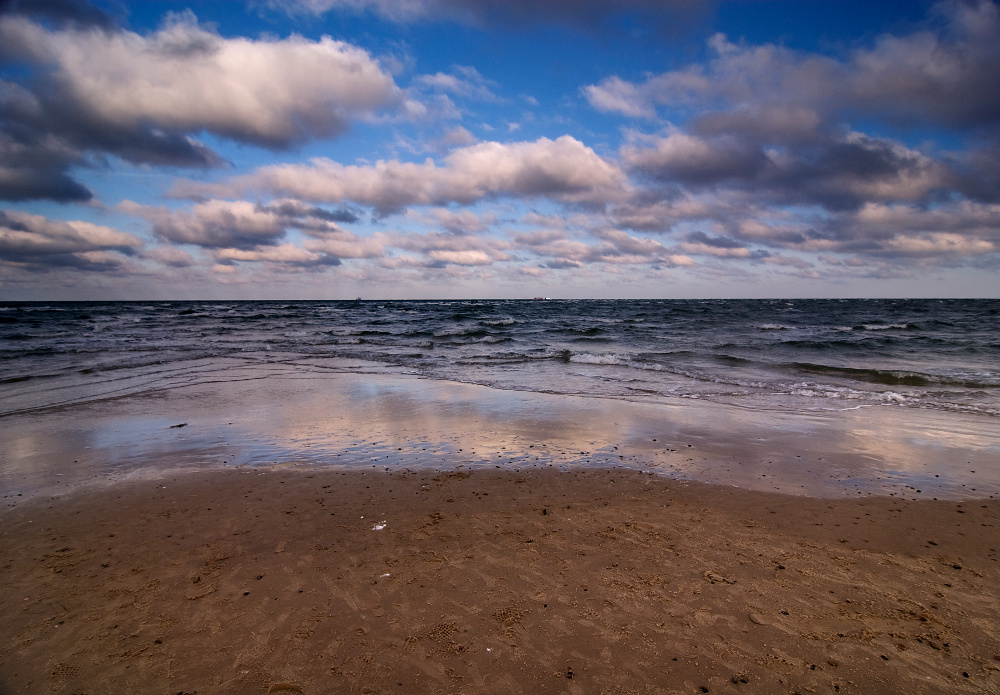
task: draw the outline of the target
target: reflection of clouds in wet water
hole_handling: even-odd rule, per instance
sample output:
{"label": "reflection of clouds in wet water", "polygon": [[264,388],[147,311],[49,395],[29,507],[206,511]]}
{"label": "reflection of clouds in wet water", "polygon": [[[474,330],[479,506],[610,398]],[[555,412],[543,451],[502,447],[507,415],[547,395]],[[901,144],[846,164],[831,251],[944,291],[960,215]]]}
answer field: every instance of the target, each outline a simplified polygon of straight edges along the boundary
{"label": "reflection of clouds in wet water", "polygon": [[861,455],[869,457],[881,471],[881,478],[917,490],[951,488],[958,492],[975,492],[996,487],[1000,474],[1000,438],[988,427],[996,423],[983,422],[981,418],[943,417],[940,413],[907,411],[888,408],[873,413],[881,417],[873,422],[864,422],[848,430],[850,446]]}
{"label": "reflection of clouds in wet water", "polygon": [[439,381],[368,376],[311,374],[193,386],[150,397],[112,401],[53,413],[19,416],[3,437],[3,489],[44,487],[103,476],[121,476],[139,470],[246,465],[295,464],[400,468],[442,467],[623,466],[674,476],[756,489],[825,496],[865,493],[896,494],[979,495],[1000,494],[1000,436],[969,418],[886,407],[827,414],[753,410],[687,399],[671,406],[507,391]]}
{"label": "reflection of clouds in wet water", "polygon": [[541,444],[548,444],[551,449],[561,442],[568,447],[588,437],[593,440],[599,427],[603,445],[622,436],[604,416],[604,405],[595,414],[587,403],[575,401],[573,415],[557,408],[547,412],[536,396],[457,385],[441,385],[435,382],[420,381],[404,383],[364,383],[358,389],[351,388],[334,403],[321,391],[297,398],[294,407],[284,409],[282,418],[260,423],[273,439],[294,447],[301,458],[314,461],[330,453],[348,451],[376,458],[398,454],[451,457],[473,463],[487,453],[522,457],[542,453]]}

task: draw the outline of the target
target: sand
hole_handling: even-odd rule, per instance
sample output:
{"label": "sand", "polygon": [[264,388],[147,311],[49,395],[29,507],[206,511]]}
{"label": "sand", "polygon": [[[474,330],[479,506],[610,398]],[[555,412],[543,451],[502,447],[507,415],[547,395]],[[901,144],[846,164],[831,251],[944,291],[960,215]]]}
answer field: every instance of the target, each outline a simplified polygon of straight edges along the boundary
{"label": "sand", "polygon": [[824,500],[672,480],[657,475],[615,469],[380,472],[250,468],[179,474],[9,503],[0,517],[0,693],[908,693],[1000,693],[1000,500],[908,501],[888,497]]}

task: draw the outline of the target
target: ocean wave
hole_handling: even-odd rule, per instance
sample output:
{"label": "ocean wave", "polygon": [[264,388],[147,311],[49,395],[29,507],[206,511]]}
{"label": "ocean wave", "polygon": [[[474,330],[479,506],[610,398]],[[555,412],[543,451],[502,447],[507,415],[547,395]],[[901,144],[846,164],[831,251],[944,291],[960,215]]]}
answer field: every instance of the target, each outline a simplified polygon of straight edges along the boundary
{"label": "ocean wave", "polygon": [[872,392],[828,385],[808,383],[793,384],[789,389],[789,393],[794,396],[843,400],[862,400],[883,403],[903,404],[919,398],[919,394],[904,394],[892,391],[878,392]]}
{"label": "ocean wave", "polygon": [[789,365],[794,369],[802,372],[847,378],[852,380],[887,385],[926,386],[933,382],[927,374],[897,370],[886,370],[867,368],[857,368],[799,362]]}
{"label": "ocean wave", "polygon": [[462,337],[477,334],[485,334],[482,328],[478,327],[460,326],[443,328],[434,331],[432,335],[439,338],[448,337]]}
{"label": "ocean wave", "polygon": [[[1000,304],[995,299],[954,302],[801,300],[793,303],[754,300],[710,301],[512,301],[212,302],[75,303],[4,304],[0,315],[17,321],[0,323],[0,377],[7,379],[63,372],[69,385],[95,381],[97,372],[116,369],[156,372],[160,367],[142,367],[144,361],[184,365],[191,355],[255,361],[264,353],[269,363],[306,355],[325,358],[324,369],[358,371],[353,359],[365,360],[365,373],[405,373],[469,383],[495,382],[506,388],[544,392],[552,389],[615,396],[618,382],[647,393],[741,400],[762,407],[807,407],[824,399],[853,406],[889,404],[975,413],[994,413],[1000,403],[1000,374],[995,326]],[[9,381],[0,398],[20,388],[17,381]]]}
{"label": "ocean wave", "polygon": [[876,331],[900,329],[901,330],[909,328],[909,324],[862,324],[861,328],[868,331]]}
{"label": "ocean wave", "polygon": [[1000,387],[1000,374],[983,373],[945,374],[933,374],[921,372],[868,368],[859,368],[799,362],[786,366],[801,372],[848,379],[859,382],[893,386],[916,386],[920,387],[941,386],[950,386],[974,389]]}
{"label": "ocean wave", "polygon": [[629,356],[611,353],[596,354],[588,353],[574,353],[569,358],[570,362],[583,364],[604,365],[631,366],[633,361]]}

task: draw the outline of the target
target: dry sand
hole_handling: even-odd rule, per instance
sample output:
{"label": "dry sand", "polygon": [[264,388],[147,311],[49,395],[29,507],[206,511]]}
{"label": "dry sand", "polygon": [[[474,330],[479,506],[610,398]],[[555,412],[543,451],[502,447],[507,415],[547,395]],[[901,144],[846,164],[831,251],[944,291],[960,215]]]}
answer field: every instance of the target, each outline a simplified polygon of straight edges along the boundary
{"label": "dry sand", "polygon": [[1000,686],[1000,500],[910,502],[886,497],[828,501],[675,481],[623,470],[378,473],[249,469],[191,473],[22,502],[0,514],[0,693],[813,693],[999,693]]}

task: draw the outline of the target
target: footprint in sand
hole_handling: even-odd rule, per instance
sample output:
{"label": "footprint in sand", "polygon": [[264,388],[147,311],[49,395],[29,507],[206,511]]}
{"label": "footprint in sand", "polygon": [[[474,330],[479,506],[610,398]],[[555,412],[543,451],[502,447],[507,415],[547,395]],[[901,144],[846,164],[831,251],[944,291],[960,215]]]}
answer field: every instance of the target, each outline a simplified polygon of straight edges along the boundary
{"label": "footprint in sand", "polygon": [[79,674],[80,670],[78,666],[73,665],[62,662],[55,665],[50,673],[50,676],[53,681],[68,681],[76,678]]}
{"label": "footprint in sand", "polygon": [[268,695],[277,694],[283,695],[294,694],[300,694],[304,693],[303,689],[297,685],[290,683],[275,683],[270,686],[267,691]]}

